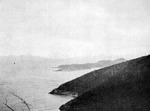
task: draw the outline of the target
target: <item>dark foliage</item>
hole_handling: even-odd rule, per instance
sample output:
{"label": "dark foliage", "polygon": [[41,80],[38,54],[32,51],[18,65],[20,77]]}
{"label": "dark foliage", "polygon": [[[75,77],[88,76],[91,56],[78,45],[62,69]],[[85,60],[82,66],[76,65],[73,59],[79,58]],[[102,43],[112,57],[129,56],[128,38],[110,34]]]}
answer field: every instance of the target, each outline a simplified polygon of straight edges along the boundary
{"label": "dark foliage", "polygon": [[68,91],[79,92],[80,96],[60,107],[60,111],[150,111],[150,56],[147,56],[129,61],[119,64],[102,69],[94,71],[88,74],[78,78],[74,80],[64,84],[58,88],[59,90]]}

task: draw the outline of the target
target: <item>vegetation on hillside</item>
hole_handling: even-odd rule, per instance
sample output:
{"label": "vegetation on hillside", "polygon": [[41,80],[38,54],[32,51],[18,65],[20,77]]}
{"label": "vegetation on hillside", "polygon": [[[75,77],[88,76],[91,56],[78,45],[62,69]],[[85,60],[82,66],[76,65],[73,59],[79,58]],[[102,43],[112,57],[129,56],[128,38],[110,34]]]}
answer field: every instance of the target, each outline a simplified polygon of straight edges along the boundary
{"label": "vegetation on hillside", "polygon": [[[150,55],[143,57],[139,58],[129,61],[115,65],[98,70],[92,72],[88,74],[69,82],[59,87],[59,90],[63,89],[63,91],[74,91],[79,92],[80,96],[60,107],[60,111],[114,111],[149,111],[150,109]],[[72,86],[74,85],[75,87]]]}

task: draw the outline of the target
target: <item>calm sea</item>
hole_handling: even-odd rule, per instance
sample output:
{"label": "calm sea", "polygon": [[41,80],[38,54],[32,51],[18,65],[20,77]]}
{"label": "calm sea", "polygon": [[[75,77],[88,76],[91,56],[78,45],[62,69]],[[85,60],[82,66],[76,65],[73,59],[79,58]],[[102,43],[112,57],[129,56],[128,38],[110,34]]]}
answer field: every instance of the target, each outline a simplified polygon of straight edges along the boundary
{"label": "calm sea", "polygon": [[66,96],[59,96],[48,94],[51,90],[57,87],[61,84],[65,82],[80,76],[84,74],[93,70],[95,69],[78,71],[64,72],[55,72],[54,69],[44,70],[46,69],[38,69],[30,70],[32,69],[28,70],[20,70],[15,73],[12,74],[11,71],[7,71],[1,72],[0,77],[0,111],[10,111],[4,104],[7,100],[7,104],[17,111],[26,110],[26,106],[23,104],[21,100],[11,94],[13,93],[24,99],[29,105],[32,111],[59,111],[59,109],[58,108],[63,104],[72,99],[72,97]]}

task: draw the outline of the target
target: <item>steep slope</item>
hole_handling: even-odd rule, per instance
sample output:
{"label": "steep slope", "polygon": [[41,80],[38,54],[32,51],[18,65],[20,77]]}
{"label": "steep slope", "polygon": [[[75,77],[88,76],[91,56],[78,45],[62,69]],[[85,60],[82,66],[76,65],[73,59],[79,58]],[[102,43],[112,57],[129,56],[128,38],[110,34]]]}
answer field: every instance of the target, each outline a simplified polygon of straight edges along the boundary
{"label": "steep slope", "polygon": [[95,63],[90,63],[80,64],[76,64],[64,65],[60,65],[56,68],[60,68],[59,69],[55,71],[69,71],[82,70],[94,68],[99,68],[108,66],[119,63],[123,62],[126,60],[123,58],[121,58],[113,61],[109,60],[102,60]]}
{"label": "steep slope", "polygon": [[[66,95],[71,95],[76,96],[81,94],[87,91],[92,88],[97,86],[106,80],[110,77],[112,76],[112,70],[109,66],[108,68],[102,68],[104,69],[94,71],[82,76],[71,81],[65,83],[61,85],[57,88],[50,92],[51,94]],[[117,63],[122,61],[123,60],[125,59],[119,59],[117,60],[116,60],[112,62],[111,63],[111,64],[109,62],[109,65],[114,64],[118,64]],[[101,65],[100,63],[104,62],[103,63],[103,64],[107,62],[107,66],[108,65],[108,61],[99,61],[98,64]],[[114,67],[114,71],[117,70],[119,69]]]}
{"label": "steep slope", "polygon": [[[92,75],[91,77],[93,80],[92,76],[96,76],[93,74],[97,74],[101,77],[97,77],[97,78],[99,82],[98,83],[92,82],[91,84],[98,86],[84,93],[78,97],[62,106],[60,108],[61,111],[150,111],[150,55],[148,56],[147,56],[136,59],[119,64],[95,71],[91,73],[86,76],[83,76],[82,79],[87,76]],[[78,78],[76,83],[78,83],[80,78]],[[78,87],[82,87],[84,86],[80,86]],[[99,85],[96,84],[100,83],[99,84]]]}

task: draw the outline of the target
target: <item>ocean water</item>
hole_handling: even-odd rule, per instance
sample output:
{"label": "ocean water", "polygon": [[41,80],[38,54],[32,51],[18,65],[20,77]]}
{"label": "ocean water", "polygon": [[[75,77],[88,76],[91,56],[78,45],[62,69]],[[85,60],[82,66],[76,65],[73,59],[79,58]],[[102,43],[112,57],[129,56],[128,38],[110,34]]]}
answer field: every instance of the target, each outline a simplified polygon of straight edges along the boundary
{"label": "ocean water", "polygon": [[[7,68],[5,71],[1,71],[0,74],[0,111],[11,111],[5,105],[5,104],[7,100],[7,104],[12,107],[15,111],[27,111],[27,109],[26,105],[23,104],[22,101],[13,95],[14,94],[18,95],[20,97],[26,101],[31,109],[31,111],[59,111],[59,109],[58,109],[60,106],[73,98],[68,96],[61,96],[48,94],[51,90],[57,87],[61,84],[72,79],[73,79],[93,70],[95,69],[78,71],[64,72],[55,72],[54,69],[32,69],[34,70],[28,69],[16,70],[15,72],[11,73],[12,71],[7,71],[11,69]],[[14,71],[15,69],[12,70]]]}

